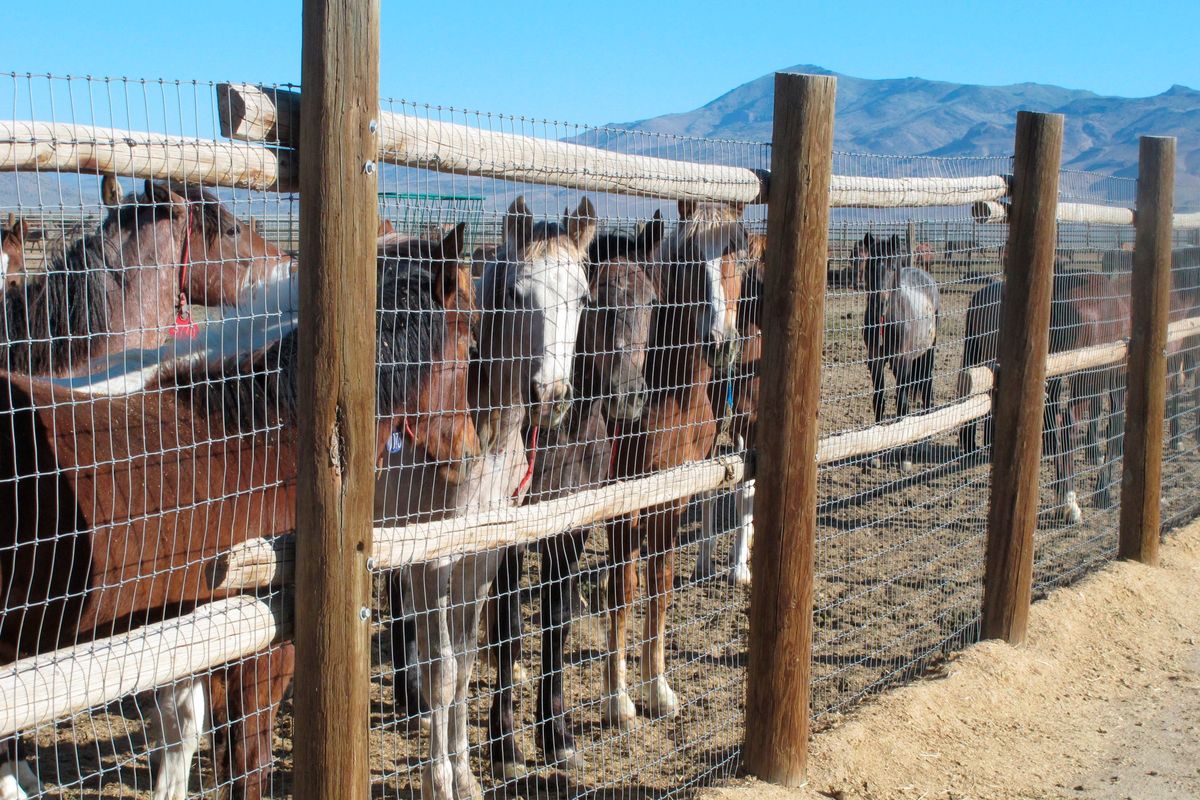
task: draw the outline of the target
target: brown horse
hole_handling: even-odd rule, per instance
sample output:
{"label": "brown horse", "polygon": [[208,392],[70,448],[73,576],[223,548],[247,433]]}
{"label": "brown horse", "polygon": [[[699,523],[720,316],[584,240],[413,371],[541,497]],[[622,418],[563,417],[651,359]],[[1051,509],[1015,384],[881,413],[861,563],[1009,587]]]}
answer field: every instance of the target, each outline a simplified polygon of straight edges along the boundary
{"label": "brown horse", "polygon": [[0,231],[0,275],[3,279],[3,285],[0,290],[5,291],[23,282],[25,266],[24,247],[28,235],[29,227],[27,220],[16,218],[15,214],[10,214],[8,227]]}
{"label": "brown horse", "polygon": [[[0,623],[0,649],[5,661],[107,636],[178,615],[230,593],[211,590],[205,570],[217,554],[244,540],[294,530],[295,484],[298,457],[295,442],[296,337],[294,333],[264,351],[222,363],[180,368],[163,376],[150,394],[92,399],[46,382],[8,375],[0,404],[0,504],[29,511],[0,518],[0,588],[6,601]],[[421,408],[437,408],[442,354],[462,352],[463,326],[443,324],[455,293],[460,242],[452,235],[442,242],[417,242],[379,266],[377,330],[380,363],[377,392],[383,415],[377,429],[379,451],[403,418]],[[273,717],[293,669],[290,643],[216,670],[210,682],[218,742],[217,771],[230,778],[234,797],[260,798],[269,771]],[[174,799],[186,793],[188,763],[199,741],[203,691],[187,680],[160,691],[156,710],[165,718],[152,727],[170,736],[156,766],[156,796]]]}
{"label": "brown horse", "polygon": [[[591,267],[590,290],[592,301],[581,320],[575,357],[572,406],[561,429],[548,432],[539,440],[527,503],[552,499],[580,489],[597,487],[610,479],[616,430],[640,418],[646,398],[644,367],[656,294],[646,273],[626,256],[615,256]],[[540,591],[541,667],[536,709],[536,741],[546,763],[564,766],[581,766],[563,697],[564,648],[571,626],[571,593],[578,574],[578,564],[590,530],[585,527],[540,541],[541,560]],[[518,584],[523,564],[523,548],[509,548],[498,572],[493,597],[494,610],[489,625],[489,644],[495,649],[498,687],[494,694],[489,727],[490,752],[493,774],[509,779],[525,774],[525,757],[516,739],[513,701],[514,665],[519,655],[523,633]]]}
{"label": "brown horse", "polygon": [[[650,395],[640,421],[622,430],[614,460],[615,478],[638,477],[710,456],[718,430],[708,392],[713,377],[731,369],[738,359],[737,304],[747,243],[740,206],[680,201],[681,223],[676,232],[661,243],[652,262],[645,266],[660,300],[654,311],[645,373]],[[634,721],[637,712],[626,686],[627,615],[635,597],[641,536],[645,533],[649,549],[647,592],[649,601],[642,657],[642,692],[646,712],[653,716],[674,716],[679,704],[667,680],[665,658],[666,615],[672,589],[678,530],[688,500],[684,499],[610,521],[608,528],[610,553],[609,602],[609,655],[605,675],[604,719],[625,728]]]}
{"label": "brown horse", "polygon": [[130,196],[111,209],[99,230],[76,241],[41,274],[7,290],[3,300],[4,327],[0,332],[0,348],[8,370],[25,375],[75,376],[92,372],[89,362],[126,351],[155,350],[172,336],[195,336],[188,305],[194,300],[204,305],[237,304],[263,282],[291,273],[291,260],[233,217],[210,194],[195,186],[177,193],[167,184],[146,182],[143,195]]}

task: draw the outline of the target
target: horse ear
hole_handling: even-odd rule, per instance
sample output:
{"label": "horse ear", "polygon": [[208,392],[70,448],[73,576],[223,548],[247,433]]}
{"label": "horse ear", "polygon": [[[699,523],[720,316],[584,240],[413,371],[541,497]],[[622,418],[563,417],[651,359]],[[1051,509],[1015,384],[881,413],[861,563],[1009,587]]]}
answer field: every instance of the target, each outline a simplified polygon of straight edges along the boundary
{"label": "horse ear", "polygon": [[728,204],[731,209],[735,212],[738,218],[740,218],[745,214],[746,202],[736,201]]}
{"label": "horse ear", "polygon": [[446,234],[441,242],[442,258],[457,260],[462,257],[466,242],[466,222],[461,222],[452,227]]}
{"label": "horse ear", "polygon": [[384,218],[379,222],[377,236],[381,237],[395,232],[394,226],[390,219]]}
{"label": "horse ear", "polygon": [[112,173],[103,175],[101,183],[100,190],[102,205],[110,207],[119,205],[122,198],[121,188],[117,179]]}
{"label": "horse ear", "polygon": [[698,204],[695,200],[690,200],[682,199],[678,201],[678,208],[679,218],[682,220],[686,220],[691,218],[695,212]]}
{"label": "horse ear", "polygon": [[504,221],[504,233],[506,246],[518,249],[525,246],[532,237],[533,219],[522,195],[512,202],[506,214]]}
{"label": "horse ear", "polygon": [[30,228],[30,224],[27,219],[21,218],[17,218],[11,227],[10,232],[17,242],[23,243],[27,238]]}
{"label": "horse ear", "polygon": [[644,224],[638,239],[638,244],[643,253],[649,253],[662,239],[664,232],[664,222],[660,211],[656,211],[654,216]]}
{"label": "horse ear", "polygon": [[565,226],[569,237],[575,242],[576,246],[582,249],[588,248],[595,236],[597,227],[595,210],[590,200],[585,196],[581,200],[579,205],[575,212],[566,219]]}

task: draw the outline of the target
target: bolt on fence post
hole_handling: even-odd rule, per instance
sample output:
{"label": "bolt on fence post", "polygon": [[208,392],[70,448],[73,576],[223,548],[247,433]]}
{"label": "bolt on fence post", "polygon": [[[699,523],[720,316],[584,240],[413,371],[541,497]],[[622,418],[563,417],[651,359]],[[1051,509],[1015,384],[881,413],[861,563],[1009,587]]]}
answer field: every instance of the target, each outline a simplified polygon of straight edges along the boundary
{"label": "bolt on fence post", "polygon": [[1019,112],[1017,120],[1009,236],[1004,267],[1005,285],[998,336],[998,373],[994,395],[994,437],[982,615],[982,638],[1001,638],[1016,645],[1024,641],[1032,592],[1033,536],[1037,521],[1047,358],[1056,238],[1056,218],[1063,126],[1063,115]]}
{"label": "bolt on fence post", "polygon": [[745,757],[748,769],[763,780],[788,786],[801,785],[805,776],[810,715],[810,681],[817,484],[817,412],[820,396],[834,110],[836,81],[833,77],[776,73],[775,100],[762,335],[761,414],[775,426],[771,436],[759,438],[756,464],[756,539],[754,548],[747,687]]}
{"label": "bolt on fence post", "polygon": [[1161,486],[1167,364],[1165,354],[1171,289],[1173,196],[1176,141],[1173,137],[1141,137],[1135,223],[1136,227],[1131,294],[1131,336],[1128,351],[1127,414],[1120,513],[1119,557],[1157,565],[1161,518]]}
{"label": "bolt on fence post", "polygon": [[379,0],[305,0],[303,7],[302,81],[305,93],[300,111],[301,246],[299,351],[298,432],[300,459],[297,484],[294,789],[297,800],[369,797],[368,738],[370,671],[370,626],[361,619],[360,610],[370,606],[371,581],[366,563],[371,551],[376,434],[375,413],[377,175],[363,166],[376,158],[376,140],[368,126],[378,113],[379,35]]}

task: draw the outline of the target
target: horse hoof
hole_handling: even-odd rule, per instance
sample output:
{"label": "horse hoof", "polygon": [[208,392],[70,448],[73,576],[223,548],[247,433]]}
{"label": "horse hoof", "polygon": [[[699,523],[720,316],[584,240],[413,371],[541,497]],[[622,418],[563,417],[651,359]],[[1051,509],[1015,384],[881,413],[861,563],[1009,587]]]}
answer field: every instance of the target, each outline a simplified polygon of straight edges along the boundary
{"label": "horse hoof", "polygon": [[528,678],[528,674],[526,669],[520,661],[514,661],[511,672],[512,676],[512,681],[514,684],[527,682]]}
{"label": "horse hoof", "polygon": [[915,472],[915,467],[913,462],[909,459],[905,459],[900,462],[899,468],[901,473],[907,475]]}
{"label": "horse hoof", "polygon": [[40,795],[43,791],[43,787],[31,768],[24,761],[10,762],[0,765],[0,800],[28,800],[29,794]]}
{"label": "horse hoof", "polygon": [[693,571],[691,578],[691,583],[697,583],[707,581],[713,578],[716,574],[716,570],[714,565],[711,561],[703,560],[698,560]]}
{"label": "horse hoof", "polygon": [[528,770],[525,764],[521,762],[509,760],[503,761],[493,761],[491,764],[491,773],[493,778],[507,782],[525,778],[528,774]]}
{"label": "horse hoof", "polygon": [[480,784],[469,771],[464,772],[458,772],[456,775],[454,789],[454,800],[483,800],[484,794]]}
{"label": "horse hoof", "polygon": [[453,790],[454,780],[449,764],[434,765],[429,763],[424,769],[422,775],[422,790],[421,794],[422,800],[455,800],[455,794]]}
{"label": "horse hoof", "polygon": [[626,692],[620,691],[606,700],[602,716],[602,720],[606,725],[618,728],[623,731],[631,730],[634,726],[637,716],[636,708]]}
{"label": "horse hoof", "polygon": [[1077,499],[1076,493],[1072,491],[1068,493],[1060,508],[1060,518],[1063,523],[1069,525],[1074,525],[1082,522],[1082,511]]}
{"label": "horse hoof", "polygon": [[649,716],[655,719],[667,717],[675,717],[678,713],[678,698],[663,676],[658,676],[645,684],[643,690],[643,703]]}
{"label": "horse hoof", "polygon": [[586,760],[572,747],[559,748],[548,754],[547,761],[548,766],[563,770],[577,770],[586,768],[587,764]]}
{"label": "horse hoof", "polygon": [[733,567],[730,572],[728,578],[730,585],[735,586],[749,586],[751,583],[751,573],[748,564],[738,564]]}

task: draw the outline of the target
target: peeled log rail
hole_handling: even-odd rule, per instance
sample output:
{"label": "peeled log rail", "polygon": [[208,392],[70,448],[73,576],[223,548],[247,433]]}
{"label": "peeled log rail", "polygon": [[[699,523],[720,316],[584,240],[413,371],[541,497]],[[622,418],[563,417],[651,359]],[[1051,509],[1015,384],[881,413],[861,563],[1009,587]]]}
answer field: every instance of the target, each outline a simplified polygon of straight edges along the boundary
{"label": "peeled log rail", "polygon": [[272,642],[290,635],[278,603],[241,595],[204,605],[190,614],[146,626],[120,635],[19,660],[0,670],[0,737],[28,730],[135,693],[147,691],[269,647]]}
{"label": "peeled log rail", "polygon": [[[1057,221],[1111,225],[1133,225],[1135,221],[1135,212],[1127,208],[1081,203],[1067,203],[1059,202],[1057,209]],[[1008,222],[1008,204],[997,201],[983,201],[972,204],[971,213],[975,222],[981,224],[1004,224]],[[1200,212],[1174,213],[1172,225],[1176,230],[1200,229]]]}
{"label": "peeled log rail", "polygon": [[991,407],[990,397],[984,394],[971,396],[928,413],[907,416],[861,430],[838,434],[822,438],[819,442],[817,460],[820,465],[891,449],[946,432],[987,414]]}
{"label": "peeled log rail", "polygon": [[[1046,364],[1046,377],[1051,378],[1085,370],[1109,366],[1125,361],[1129,349],[1126,342],[1113,342],[1049,355]],[[958,380],[958,393],[960,397],[977,396],[991,391],[994,385],[993,369],[989,366],[977,366],[961,371]],[[1200,334],[1200,317],[1192,317],[1169,324],[1166,342],[1170,344]]]}
{"label": "peeled log rail", "polygon": [[[577,144],[497,132],[380,110],[379,118],[379,161],[449,173],[553,185],[585,190],[668,198],[757,203],[766,202],[766,171],[618,153]],[[1008,195],[1008,181],[1002,176],[955,178],[881,178],[832,176],[830,202],[833,207],[905,207],[967,205],[977,201],[997,200]],[[219,84],[216,91],[222,136],[298,148],[299,92],[242,84]]]}
{"label": "peeled log rail", "polygon": [[297,164],[293,153],[244,144],[72,124],[31,121],[0,121],[0,172],[76,172],[88,174],[108,174],[185,183],[287,192],[296,191]]}
{"label": "peeled log rail", "polygon": [[[740,482],[745,476],[745,465],[739,456],[726,456],[681,466],[638,479],[619,482],[536,504],[404,526],[375,528],[372,555],[376,569],[393,569],[409,564],[534,541],[642,509],[677,500],[691,495]],[[294,573],[294,543],[291,535],[267,539],[253,539],[233,547],[213,568],[212,583],[215,590],[249,589],[289,583]]]}

